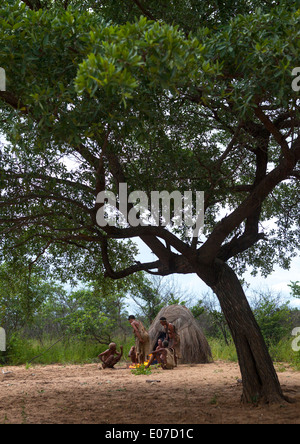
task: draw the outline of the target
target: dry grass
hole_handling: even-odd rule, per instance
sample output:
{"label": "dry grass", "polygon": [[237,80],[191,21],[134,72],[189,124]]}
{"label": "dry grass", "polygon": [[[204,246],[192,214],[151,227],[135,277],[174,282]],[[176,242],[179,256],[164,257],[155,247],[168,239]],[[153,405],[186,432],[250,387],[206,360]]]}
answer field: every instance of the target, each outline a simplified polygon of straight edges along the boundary
{"label": "dry grass", "polygon": [[201,328],[189,309],[184,306],[178,305],[172,305],[162,309],[153,322],[149,330],[150,342],[150,347],[153,351],[154,348],[160,333],[164,331],[159,319],[164,316],[168,321],[174,325],[180,337],[180,349],[182,358],[180,361],[181,364],[192,363],[198,364],[212,362],[212,357],[211,350],[207,340]]}

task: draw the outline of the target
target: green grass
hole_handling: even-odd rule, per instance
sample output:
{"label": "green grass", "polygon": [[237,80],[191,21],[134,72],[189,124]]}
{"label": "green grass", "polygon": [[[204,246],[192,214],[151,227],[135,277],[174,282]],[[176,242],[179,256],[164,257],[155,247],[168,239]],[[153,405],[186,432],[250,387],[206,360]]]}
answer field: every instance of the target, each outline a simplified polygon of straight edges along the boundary
{"label": "green grass", "polygon": [[277,344],[269,346],[269,351],[272,358],[274,362],[285,362],[291,364],[295,370],[300,371],[300,351],[297,352],[292,349],[292,341],[289,337],[289,339],[283,339]]}
{"label": "green grass", "polygon": [[208,341],[211,348],[212,354],[214,360],[222,360],[236,362],[238,361],[236,350],[236,349],[233,343],[226,345],[224,341],[218,339],[212,338],[208,338]]}
{"label": "green grass", "polygon": [[152,374],[151,369],[149,368],[146,369],[144,364],[140,365],[140,367],[131,370],[131,373],[135,375],[148,375]]}
{"label": "green grass", "polygon": [[[292,366],[295,370],[300,371],[300,351],[296,352],[292,349],[292,340],[289,338],[285,338],[278,343],[269,345],[269,350],[272,360],[277,363],[281,362],[288,363]],[[208,338],[209,345],[210,345],[214,361],[215,360],[221,360],[234,362],[238,362],[237,354],[235,347],[233,343],[226,345],[224,341],[218,339],[212,338]]]}
{"label": "green grass", "polygon": [[[99,362],[98,355],[107,349],[108,345],[98,343],[94,341],[87,341],[73,339],[67,340],[63,340],[51,347],[56,342],[55,338],[51,340],[47,339],[42,342],[35,340],[23,340],[19,338],[13,341],[8,348],[8,350],[5,354],[5,360],[2,356],[2,364],[11,365],[38,364],[47,365],[56,363],[65,364],[81,364]],[[124,344],[124,358],[128,356],[129,350],[132,344],[128,342],[128,344]],[[119,343],[117,342],[118,351],[119,349]]]}
{"label": "green grass", "polygon": [[33,340],[22,343],[22,347],[13,347],[13,351],[9,353],[8,358],[10,365],[17,365],[31,362],[34,364],[47,364],[60,363],[64,364],[69,363],[84,363],[93,362],[93,360],[97,358],[98,354],[102,352],[104,347],[102,347],[94,343],[87,343],[79,341],[67,342],[61,342],[57,344],[49,350],[48,350],[54,342],[48,341],[44,341],[42,346],[39,341]]}
{"label": "green grass", "polygon": [[[31,365],[39,364],[46,365],[58,363],[63,364],[76,364],[99,363],[98,355],[106,349],[108,345],[103,345],[99,344],[94,341],[82,340],[78,340],[71,338],[59,342],[49,349],[56,341],[55,339],[45,339],[42,344],[39,340],[27,340],[15,337],[5,354],[0,353],[0,364],[5,365],[26,365],[29,369]],[[281,340],[278,344],[268,346],[273,362],[280,363],[288,363],[296,370],[300,371],[300,352],[293,351],[290,338]],[[212,338],[208,338],[214,361],[220,360],[234,362],[238,362],[236,350],[233,343],[226,345],[223,340]],[[133,344],[132,338],[123,344],[124,348],[123,361],[128,360],[128,355],[130,348]],[[118,350],[123,341],[115,339]]]}

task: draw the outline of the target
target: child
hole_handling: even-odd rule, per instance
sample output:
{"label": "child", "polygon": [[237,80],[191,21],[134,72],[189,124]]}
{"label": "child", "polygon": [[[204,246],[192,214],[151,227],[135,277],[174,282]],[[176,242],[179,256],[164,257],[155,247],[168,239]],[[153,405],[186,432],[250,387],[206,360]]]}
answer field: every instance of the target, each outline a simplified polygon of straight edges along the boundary
{"label": "child", "polygon": [[105,352],[101,353],[98,357],[102,362],[102,365],[103,369],[108,368],[109,368],[113,369],[114,367],[120,360],[123,355],[123,346],[120,346],[121,353],[118,353],[116,349],[116,344],[114,343],[110,343],[108,348]]}
{"label": "child", "polygon": [[132,346],[129,352],[129,355],[128,355],[131,359],[132,364],[136,365],[137,363],[138,365],[138,360],[135,346]]}
{"label": "child", "polygon": [[181,358],[180,347],[180,337],[176,330],[175,325],[171,323],[169,323],[165,317],[161,317],[160,320],[161,325],[164,327],[164,331],[166,338],[166,339],[169,343],[169,348],[173,350],[174,352],[175,366],[177,366],[177,360]]}

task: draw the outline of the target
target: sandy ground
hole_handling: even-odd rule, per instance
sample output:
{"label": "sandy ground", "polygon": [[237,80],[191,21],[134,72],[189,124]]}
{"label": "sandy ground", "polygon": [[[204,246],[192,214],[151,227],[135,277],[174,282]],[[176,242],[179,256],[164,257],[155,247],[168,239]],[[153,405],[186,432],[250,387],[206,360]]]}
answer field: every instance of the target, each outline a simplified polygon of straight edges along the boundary
{"label": "sandy ground", "polygon": [[164,371],[160,369],[153,369],[151,375],[135,375],[122,364],[114,370],[100,370],[98,364],[65,366],[61,365],[37,366],[28,369],[24,367],[9,367],[0,369],[0,424],[130,424],[174,424],[269,423],[300,424],[300,372],[293,371],[288,364],[275,364],[284,393],[293,399],[296,403],[271,406],[263,406],[241,405],[240,400],[242,390],[238,365],[233,363],[217,361],[211,364],[199,365],[182,365],[171,371]]}

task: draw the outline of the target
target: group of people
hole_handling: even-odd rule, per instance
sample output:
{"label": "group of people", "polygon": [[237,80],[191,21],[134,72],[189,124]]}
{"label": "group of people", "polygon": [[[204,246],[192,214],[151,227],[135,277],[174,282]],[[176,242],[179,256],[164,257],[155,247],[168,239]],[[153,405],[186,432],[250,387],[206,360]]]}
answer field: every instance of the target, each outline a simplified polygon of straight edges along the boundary
{"label": "group of people", "polygon": [[[150,351],[150,344],[149,335],[142,322],[136,319],[132,314],[128,319],[133,329],[135,337],[135,346],[132,347],[129,353],[129,356],[133,364],[143,364],[147,360],[146,368],[156,362],[164,369],[172,369],[177,366],[180,355],[180,338],[175,326],[164,317],[160,317],[160,322],[163,327],[163,331],[160,333],[155,350]],[[120,352],[117,351],[116,343],[111,343],[106,351],[102,353],[98,356],[102,363],[102,368],[113,368],[121,359],[123,355],[123,346],[120,347]]]}

